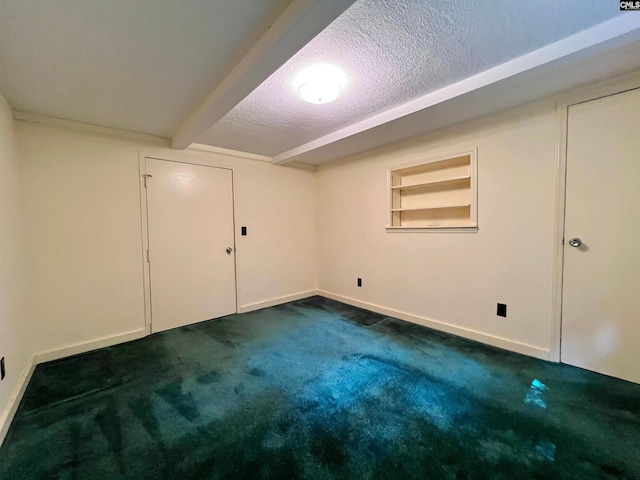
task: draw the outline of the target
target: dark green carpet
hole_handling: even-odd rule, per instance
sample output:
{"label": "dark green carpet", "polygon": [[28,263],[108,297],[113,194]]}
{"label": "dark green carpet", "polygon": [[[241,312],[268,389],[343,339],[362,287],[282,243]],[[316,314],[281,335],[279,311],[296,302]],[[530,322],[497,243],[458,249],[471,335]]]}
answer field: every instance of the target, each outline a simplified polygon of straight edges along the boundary
{"label": "dark green carpet", "polygon": [[154,335],[145,339],[38,366],[0,454],[0,479],[264,479],[369,479],[564,478],[579,479],[640,478],[640,386],[576,369],[506,352],[317,297],[251,313],[232,316]]}

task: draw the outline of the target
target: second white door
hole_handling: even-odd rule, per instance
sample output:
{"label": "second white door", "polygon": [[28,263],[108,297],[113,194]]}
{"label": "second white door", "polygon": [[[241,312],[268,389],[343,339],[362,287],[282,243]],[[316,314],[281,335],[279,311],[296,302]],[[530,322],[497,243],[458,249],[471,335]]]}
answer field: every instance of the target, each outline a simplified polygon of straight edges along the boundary
{"label": "second white door", "polygon": [[640,138],[636,128],[640,123],[640,90],[634,90],[569,107],[568,116],[565,249],[562,330],[562,362],[631,381],[640,383],[640,251],[638,247],[640,235]]}
{"label": "second white door", "polygon": [[146,163],[151,302],[152,331],[156,332],[236,313],[236,287],[232,176],[232,170],[146,158]]}

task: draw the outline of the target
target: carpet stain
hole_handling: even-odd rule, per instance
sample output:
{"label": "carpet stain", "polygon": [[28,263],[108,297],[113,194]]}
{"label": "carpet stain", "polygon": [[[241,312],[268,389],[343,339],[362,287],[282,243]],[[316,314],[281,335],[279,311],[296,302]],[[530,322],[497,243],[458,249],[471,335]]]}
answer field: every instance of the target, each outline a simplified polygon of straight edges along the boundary
{"label": "carpet stain", "polygon": [[145,396],[140,396],[129,401],[128,406],[135,416],[135,420],[141,425],[151,438],[157,442],[157,446],[164,452],[166,451],[166,447],[164,443],[160,428],[159,422],[154,412],[152,398]]}
{"label": "carpet stain", "polygon": [[258,311],[230,316],[153,335],[140,340],[37,366],[0,453],[0,479],[350,479],[640,479],[640,386],[567,366],[533,359],[319,297],[314,297]]}
{"label": "carpet stain", "polygon": [[221,375],[217,371],[213,370],[199,376],[195,377],[197,382],[202,385],[209,385],[216,382],[220,381]]}
{"label": "carpet stain", "polygon": [[191,392],[183,392],[182,384],[171,383],[155,391],[156,393],[175,408],[177,412],[189,421],[193,421],[199,417],[199,413],[198,406]]}
{"label": "carpet stain", "polygon": [[119,412],[117,403],[113,398],[109,398],[107,402],[106,407],[94,416],[95,423],[97,423],[102,434],[107,441],[110,449],[117,461],[120,473],[124,474],[126,470],[123,454],[123,444],[122,431]]}
{"label": "carpet stain", "polygon": [[262,370],[263,369],[255,368],[256,367],[252,368],[248,371],[249,375],[256,377],[264,377],[266,374],[267,373]]}

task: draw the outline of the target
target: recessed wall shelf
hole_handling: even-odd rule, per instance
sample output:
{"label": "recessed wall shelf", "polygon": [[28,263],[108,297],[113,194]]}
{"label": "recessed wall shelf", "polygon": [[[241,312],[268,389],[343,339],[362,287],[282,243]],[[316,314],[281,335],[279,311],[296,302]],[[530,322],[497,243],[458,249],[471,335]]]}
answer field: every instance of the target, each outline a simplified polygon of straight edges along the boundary
{"label": "recessed wall shelf", "polygon": [[389,220],[388,231],[418,231],[439,230],[464,231],[477,229],[477,203],[476,150],[422,162],[403,165],[388,170]]}

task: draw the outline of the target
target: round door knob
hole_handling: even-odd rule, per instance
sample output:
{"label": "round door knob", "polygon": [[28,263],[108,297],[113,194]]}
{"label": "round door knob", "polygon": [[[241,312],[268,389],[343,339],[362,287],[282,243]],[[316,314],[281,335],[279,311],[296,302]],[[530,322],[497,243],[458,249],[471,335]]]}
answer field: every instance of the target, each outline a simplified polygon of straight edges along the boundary
{"label": "round door knob", "polygon": [[233,249],[231,247],[227,247],[226,250],[227,254],[230,255],[232,253]]}
{"label": "round door knob", "polygon": [[578,247],[583,244],[582,243],[581,239],[575,237],[569,240],[569,245],[572,247]]}

